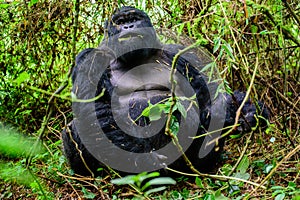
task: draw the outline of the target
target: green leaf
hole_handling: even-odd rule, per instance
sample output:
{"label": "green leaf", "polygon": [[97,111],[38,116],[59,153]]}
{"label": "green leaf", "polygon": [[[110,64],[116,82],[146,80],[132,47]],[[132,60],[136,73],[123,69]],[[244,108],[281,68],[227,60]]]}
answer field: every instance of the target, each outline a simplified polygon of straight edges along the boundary
{"label": "green leaf", "polygon": [[[170,98],[169,101],[164,103],[162,107],[161,107],[163,112],[166,114],[168,114],[170,111],[171,105],[172,103]],[[174,107],[173,105],[173,111],[177,110],[177,106],[176,103]]]}
{"label": "green leaf", "polygon": [[269,173],[273,168],[273,165],[271,164],[267,165],[266,165],[265,169],[265,173]]}
{"label": "green leaf", "polygon": [[171,117],[171,124],[170,128],[173,134],[176,135],[177,135],[177,134],[179,130],[179,123],[177,119],[173,114]]}
{"label": "green leaf", "polygon": [[215,200],[215,196],[212,194],[205,194],[204,200]]}
{"label": "green leaf", "polygon": [[121,178],[119,178],[111,180],[111,183],[118,185],[134,184],[135,183],[133,179],[135,176],[136,175],[131,175]]}
{"label": "green leaf", "polygon": [[250,174],[248,173],[242,173],[238,172],[236,173],[235,173],[234,177],[242,179],[247,180],[250,178]]}
{"label": "green leaf", "polygon": [[229,55],[232,60],[236,60],[235,59],[233,55],[233,51],[229,43],[224,44],[222,46],[222,50],[223,48],[228,55]]}
{"label": "green leaf", "polygon": [[201,69],[201,72],[204,72],[211,68],[213,68],[217,65],[216,64],[215,62],[210,62],[210,63],[206,65],[206,66]]}
{"label": "green leaf", "polygon": [[273,186],[269,189],[274,190],[280,190],[284,189],[284,187],[280,186]]}
{"label": "green leaf", "polygon": [[9,4],[0,3],[0,8],[4,8],[4,9],[9,7],[11,5]]}
{"label": "green leaf", "polygon": [[272,193],[272,197],[277,196],[279,194],[284,193],[284,188],[282,189],[276,190]]}
{"label": "green leaf", "polygon": [[169,177],[160,177],[152,179],[145,184],[142,188],[141,190],[143,191],[150,186],[157,185],[172,185],[176,184],[176,181],[173,179]]}
{"label": "green leaf", "polygon": [[[38,154],[43,152],[43,146],[40,144],[35,145],[36,143],[34,139],[29,137],[25,137],[25,136],[18,133],[14,130],[10,128],[11,129],[8,128],[0,127],[0,155],[1,155],[12,158],[23,157],[28,156],[34,154]],[[36,147],[33,149],[31,148]]]}
{"label": "green leaf", "polygon": [[243,134],[242,133],[241,134],[233,135],[228,136],[232,139],[240,138]]}
{"label": "green leaf", "polygon": [[221,39],[220,38],[216,38],[215,40],[214,38],[214,44],[213,53],[215,53],[219,48],[221,44]]}
{"label": "green leaf", "polygon": [[288,185],[288,187],[295,188],[297,188],[297,184],[293,182],[289,182]]}
{"label": "green leaf", "polygon": [[276,34],[276,32],[274,31],[270,31],[264,30],[262,31],[258,34],[263,35],[272,34]]}
{"label": "green leaf", "polygon": [[217,59],[221,59],[223,55],[224,51],[224,48],[221,48],[220,52],[217,58]]}
{"label": "green leaf", "polygon": [[141,116],[148,117],[149,117],[150,110],[153,105],[149,102],[151,101],[148,101],[148,107],[145,108],[141,114]]}
{"label": "green leaf", "polygon": [[257,33],[258,31],[258,27],[255,25],[251,25],[251,32],[253,33]]}
{"label": "green leaf", "polygon": [[242,173],[246,173],[247,170],[249,166],[249,160],[247,156],[244,156],[238,166],[237,169],[239,171]]}
{"label": "green leaf", "polygon": [[137,181],[141,183],[143,182],[141,181],[145,181],[143,180],[150,178],[157,177],[161,174],[158,172],[154,172],[147,174],[147,172],[143,172],[135,176],[139,177],[137,178],[139,179],[135,181]]}
{"label": "green leaf", "polygon": [[277,195],[274,200],[283,200],[285,197],[285,193],[280,193],[282,194]]}
{"label": "green leaf", "polygon": [[172,185],[176,184],[176,181],[173,179],[169,177],[160,177],[152,179],[147,183],[150,183],[150,185],[160,185],[165,184]]}
{"label": "green leaf", "polygon": [[38,3],[38,0],[31,0],[29,4],[29,7],[33,6],[34,4]]}
{"label": "green leaf", "polygon": [[198,177],[196,177],[195,182],[198,187],[202,189],[204,189],[204,186],[201,179]]}
{"label": "green leaf", "polygon": [[93,199],[97,196],[95,194],[89,191],[85,188],[83,186],[82,191],[83,193],[85,198],[89,199]]}
{"label": "green leaf", "polygon": [[160,187],[154,188],[149,190],[144,193],[146,195],[144,196],[149,196],[149,194],[162,191],[166,189],[166,186],[162,186]]}
{"label": "green leaf", "polygon": [[189,36],[192,36],[192,31],[191,24],[192,23],[188,22],[186,23]]}
{"label": "green leaf", "polygon": [[291,200],[300,200],[300,195],[296,195],[298,196],[296,196]]}
{"label": "green leaf", "polygon": [[216,92],[214,96],[214,99],[217,99],[218,95],[220,94],[218,93],[223,93],[224,91],[223,92],[224,85],[223,84],[219,84],[217,88]]}
{"label": "green leaf", "polygon": [[161,117],[161,113],[162,111],[159,105],[159,104],[156,105],[151,107],[149,113],[149,117],[150,121],[155,121],[160,119]]}
{"label": "green leaf", "polygon": [[179,111],[184,118],[184,120],[185,118],[186,120],[187,112],[185,108],[181,103],[182,102],[178,101],[176,103],[178,111]]}
{"label": "green leaf", "polygon": [[15,80],[18,86],[21,86],[19,85],[25,81],[30,79],[30,75],[26,72],[22,72]]}
{"label": "green leaf", "polygon": [[185,23],[181,23],[179,27],[177,32],[179,33],[177,34],[181,34],[183,31],[183,29],[185,25]]}
{"label": "green leaf", "polygon": [[98,173],[99,171],[103,171],[105,169],[103,168],[97,168]]}
{"label": "green leaf", "polygon": [[149,117],[150,109],[150,107],[146,107],[142,112],[141,115],[145,117]]}
{"label": "green leaf", "polygon": [[224,175],[229,175],[227,174],[231,173],[233,167],[229,164],[224,164],[221,169],[221,170]]}
{"label": "green leaf", "polygon": [[15,183],[22,184],[26,186],[29,186],[37,180],[37,176],[36,178],[35,175],[29,172],[28,169],[25,168],[19,165],[12,164],[11,162],[5,163],[1,161],[0,162],[0,177],[2,181],[9,181]]}
{"label": "green leaf", "polygon": [[215,200],[227,200],[230,199],[226,197],[222,194],[220,189],[216,191],[215,194]]}
{"label": "green leaf", "polygon": [[267,30],[264,30],[259,33],[261,35],[265,35],[269,33]]}

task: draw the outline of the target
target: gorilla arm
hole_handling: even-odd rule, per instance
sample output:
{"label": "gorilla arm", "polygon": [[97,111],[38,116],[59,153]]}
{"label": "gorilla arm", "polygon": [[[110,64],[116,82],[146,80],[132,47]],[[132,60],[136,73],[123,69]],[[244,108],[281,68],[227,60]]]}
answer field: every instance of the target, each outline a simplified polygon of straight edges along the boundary
{"label": "gorilla arm", "polygon": [[[72,76],[73,86],[72,91],[78,100],[87,100],[95,98],[95,96],[99,95],[102,89],[97,87],[99,81],[104,80],[101,77],[114,56],[108,48],[104,46],[95,49],[91,48],[85,49],[81,52],[80,52],[76,58],[76,65],[73,70]],[[102,164],[92,156],[81,141],[79,131],[77,127],[82,127],[77,117],[81,118],[91,116],[91,110],[95,110],[93,101],[92,103],[84,102],[73,102],[73,108],[74,118],[68,126],[63,130],[62,134],[64,153],[68,159],[69,164],[75,173],[83,175],[93,175]],[[85,122],[89,121],[91,124],[98,122],[86,119]]]}

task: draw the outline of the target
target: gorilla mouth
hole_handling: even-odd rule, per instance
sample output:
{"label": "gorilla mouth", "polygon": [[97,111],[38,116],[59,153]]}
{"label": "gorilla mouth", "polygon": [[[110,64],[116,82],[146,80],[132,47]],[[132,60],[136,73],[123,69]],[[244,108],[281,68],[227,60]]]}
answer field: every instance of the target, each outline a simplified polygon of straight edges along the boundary
{"label": "gorilla mouth", "polygon": [[169,92],[170,90],[170,89],[164,86],[155,84],[148,84],[146,85],[142,85],[144,86],[140,87],[133,92],[151,91],[156,91]]}
{"label": "gorilla mouth", "polygon": [[141,33],[131,32],[126,32],[123,34],[121,33],[119,38],[118,39],[119,42],[125,41],[135,38],[143,39],[144,37]]}
{"label": "gorilla mouth", "polygon": [[134,92],[132,92],[129,98],[134,101],[138,101],[141,100],[146,102],[146,104],[149,100],[153,103],[151,104],[159,102],[164,99],[170,97],[171,95],[170,89],[164,86],[160,85],[152,84],[147,84],[149,85],[145,85],[134,90]]}

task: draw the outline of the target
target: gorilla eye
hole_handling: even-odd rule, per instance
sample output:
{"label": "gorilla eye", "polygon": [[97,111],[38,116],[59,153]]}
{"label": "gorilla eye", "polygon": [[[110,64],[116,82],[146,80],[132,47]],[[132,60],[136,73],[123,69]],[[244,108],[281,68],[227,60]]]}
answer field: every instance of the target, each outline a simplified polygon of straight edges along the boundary
{"label": "gorilla eye", "polygon": [[137,17],[133,17],[128,20],[130,23],[135,22],[139,20]]}
{"label": "gorilla eye", "polygon": [[133,23],[137,21],[144,19],[139,16],[134,14],[130,14],[128,15],[120,15],[112,18],[112,20],[115,24],[120,25],[126,24],[129,23]]}
{"label": "gorilla eye", "polygon": [[115,24],[120,25],[124,24],[124,22],[125,24],[127,20],[122,17],[120,17],[118,18],[113,20]]}
{"label": "gorilla eye", "polygon": [[124,24],[124,20],[122,19],[118,19],[120,20],[116,20],[116,24],[120,25]]}

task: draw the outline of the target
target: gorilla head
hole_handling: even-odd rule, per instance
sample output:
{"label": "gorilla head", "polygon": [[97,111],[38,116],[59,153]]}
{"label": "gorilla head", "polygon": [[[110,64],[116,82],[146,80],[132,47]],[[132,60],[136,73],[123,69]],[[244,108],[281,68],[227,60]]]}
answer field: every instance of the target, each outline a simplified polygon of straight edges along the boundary
{"label": "gorilla head", "polygon": [[149,57],[153,53],[154,49],[158,49],[161,47],[160,43],[157,38],[156,33],[149,18],[147,14],[133,7],[126,6],[116,10],[112,16],[111,19],[106,22],[105,29],[107,32],[105,38],[108,44],[107,45],[113,49],[119,59],[123,60],[124,62],[135,61],[137,57],[141,57],[145,58]]}
{"label": "gorilla head", "polygon": [[109,21],[106,21],[105,28],[107,31],[108,37],[111,37],[118,34],[122,32],[133,31],[134,33],[137,28],[143,28],[147,27],[151,28],[155,33],[155,31],[152,24],[150,19],[147,14],[133,7],[127,6],[121,8],[114,11],[114,13]]}

